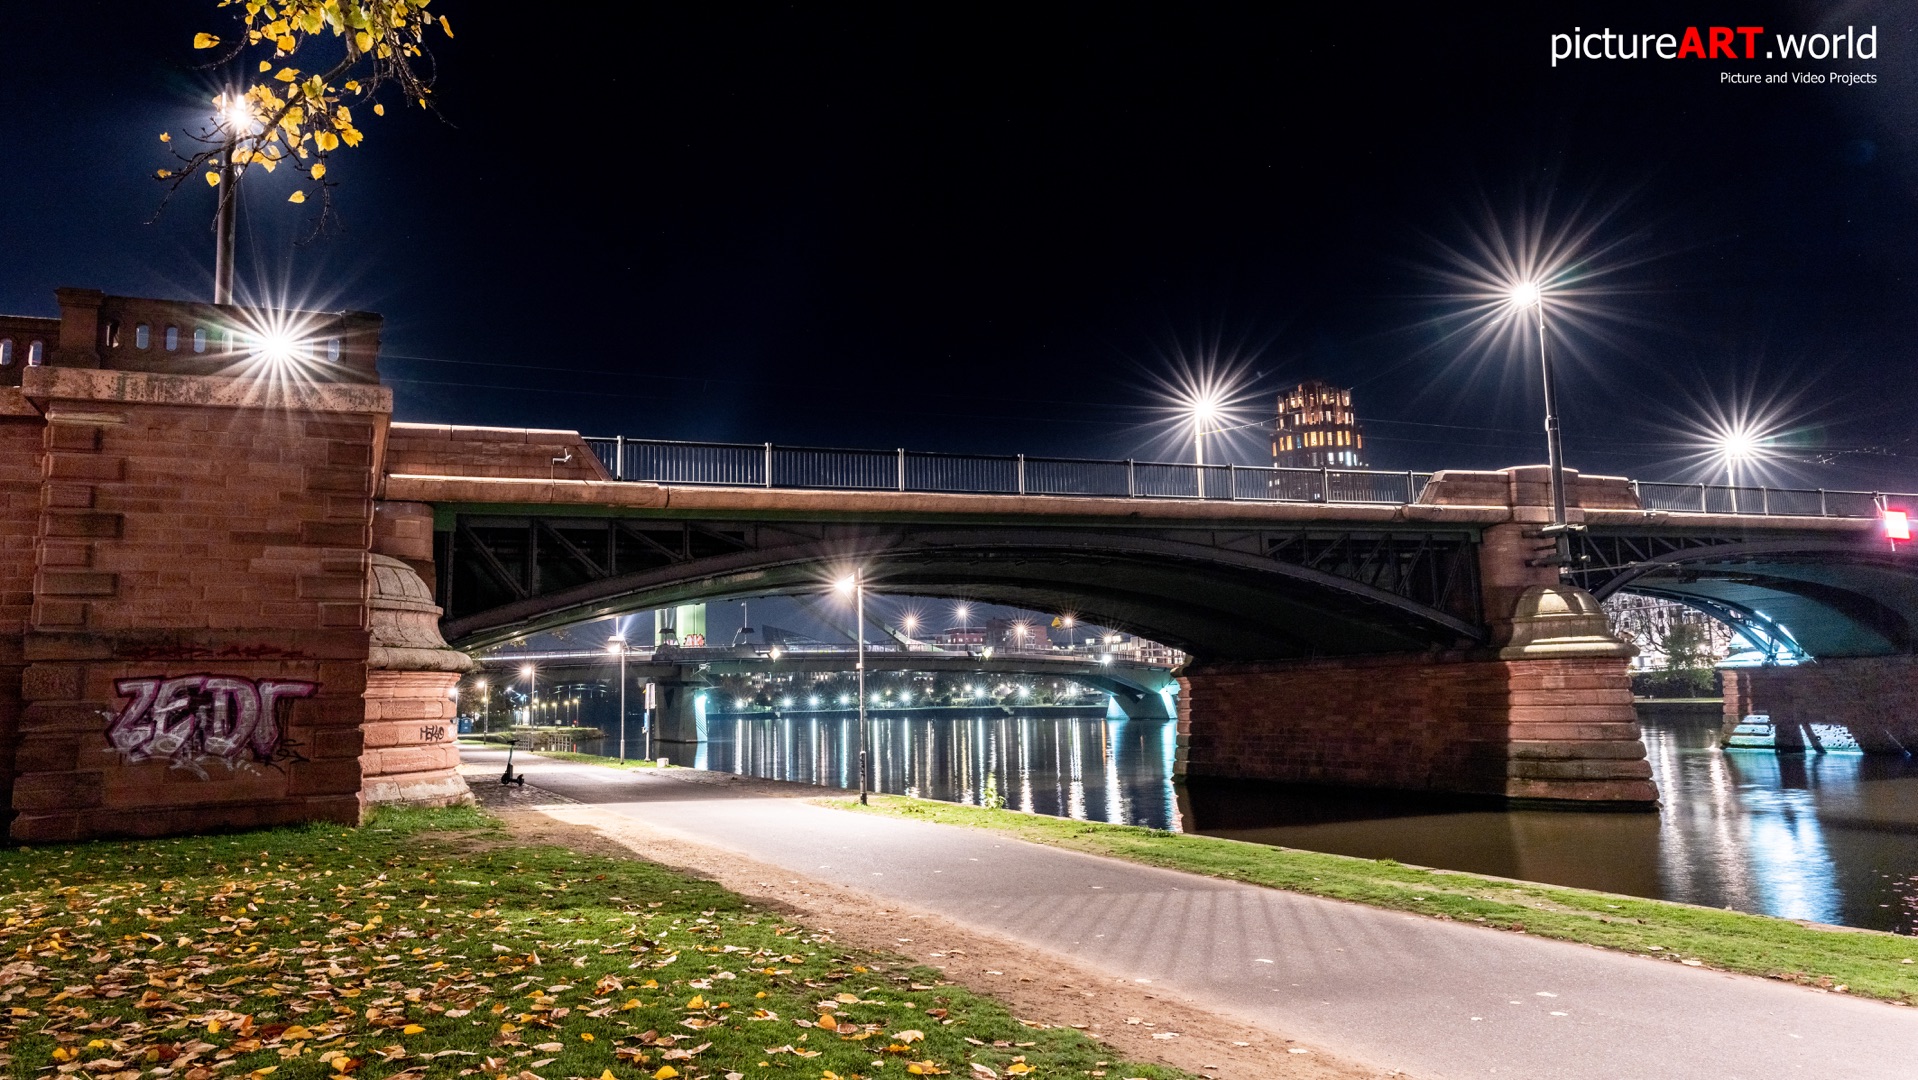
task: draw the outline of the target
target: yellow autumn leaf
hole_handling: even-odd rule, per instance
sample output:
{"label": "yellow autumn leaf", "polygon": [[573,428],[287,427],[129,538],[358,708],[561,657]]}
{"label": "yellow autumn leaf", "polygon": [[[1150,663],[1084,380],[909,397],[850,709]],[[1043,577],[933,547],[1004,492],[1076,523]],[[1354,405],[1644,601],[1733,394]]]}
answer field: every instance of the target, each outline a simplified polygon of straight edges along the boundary
{"label": "yellow autumn leaf", "polygon": [[590,1032],[582,1032],[579,1037],[582,1041],[591,1042],[595,1041],[596,1038],[594,1034]]}
{"label": "yellow autumn leaf", "polygon": [[1008,1066],[1006,1070],[1009,1075],[1024,1075],[1035,1071],[1034,1067],[1024,1062],[1017,1062]]}
{"label": "yellow autumn leaf", "polygon": [[832,1013],[821,1013],[816,1022],[817,1027],[831,1031],[837,1029],[838,1025]]}
{"label": "yellow autumn leaf", "polygon": [[316,142],[322,152],[329,152],[335,150],[339,145],[339,137],[331,132],[319,132],[316,136]]}
{"label": "yellow autumn leaf", "polygon": [[639,1008],[641,1004],[637,998],[632,998],[621,1006],[621,1011],[630,1011]]}
{"label": "yellow autumn leaf", "polygon": [[168,179],[172,174],[171,170],[162,168],[157,170],[156,175],[159,179]]}
{"label": "yellow autumn leaf", "polygon": [[218,1020],[210,1020],[207,1025],[206,1031],[210,1034],[217,1034],[222,1030],[222,1026]]}
{"label": "yellow autumn leaf", "polygon": [[324,163],[317,163],[312,166],[310,173],[311,177],[316,180],[322,178],[326,172],[326,167]]}
{"label": "yellow autumn leaf", "polygon": [[450,38],[454,36],[450,28],[450,23],[444,15],[439,18],[439,24],[444,33]]}
{"label": "yellow autumn leaf", "polygon": [[159,141],[166,143],[171,141],[170,133],[166,132],[162,132],[159,136]]}
{"label": "yellow autumn leaf", "polygon": [[295,190],[288,198],[288,202],[296,204],[304,203],[306,197],[304,192],[300,190]]}
{"label": "yellow autumn leaf", "polygon": [[220,181],[218,173],[210,171],[205,174],[207,183],[211,186],[217,186]]}
{"label": "yellow autumn leaf", "polygon": [[616,1079],[610,1069],[604,1069],[599,1080],[616,1080]]}
{"label": "yellow autumn leaf", "polygon": [[921,1031],[916,1029],[907,1029],[896,1033],[892,1037],[902,1043],[909,1044],[918,1041],[923,1040],[925,1034]]}
{"label": "yellow autumn leaf", "polygon": [[363,30],[355,33],[354,38],[356,49],[362,53],[371,52],[373,45],[373,38],[371,34]]}
{"label": "yellow autumn leaf", "polygon": [[696,995],[688,1001],[685,1007],[689,1009],[703,1009],[708,1006],[701,995]]}
{"label": "yellow autumn leaf", "polygon": [[286,1041],[300,1041],[312,1038],[312,1032],[307,1028],[301,1025],[293,1025],[283,1031],[281,1038]]}
{"label": "yellow autumn leaf", "polygon": [[294,38],[289,34],[278,37],[275,43],[278,50],[282,53],[292,53],[295,49],[297,44]]}
{"label": "yellow autumn leaf", "polygon": [[261,60],[258,67],[258,71],[262,73],[269,71],[272,67],[271,61],[265,60]]}
{"label": "yellow autumn leaf", "polygon": [[382,104],[374,103],[373,110],[376,115],[384,116],[384,108]]}
{"label": "yellow autumn leaf", "polygon": [[408,1024],[401,1029],[402,1035],[414,1035],[423,1033],[425,1030],[423,1026],[416,1024]]}
{"label": "yellow autumn leaf", "polygon": [[220,39],[216,36],[202,32],[195,35],[193,45],[195,49],[206,49],[214,47],[220,44]]}
{"label": "yellow autumn leaf", "polygon": [[663,1065],[653,1074],[654,1080],[669,1080],[680,1075],[676,1069],[669,1065]]}

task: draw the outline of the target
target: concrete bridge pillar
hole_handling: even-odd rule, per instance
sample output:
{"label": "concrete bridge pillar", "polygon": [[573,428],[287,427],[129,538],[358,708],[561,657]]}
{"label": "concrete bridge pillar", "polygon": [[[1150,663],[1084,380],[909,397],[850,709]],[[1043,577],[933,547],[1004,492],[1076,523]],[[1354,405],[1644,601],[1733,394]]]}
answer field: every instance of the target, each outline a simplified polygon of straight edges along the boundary
{"label": "concrete bridge pillar", "polygon": [[700,697],[712,685],[693,668],[679,665],[672,675],[654,677],[649,680],[653,688],[653,737],[655,742],[670,743],[701,743],[708,739],[708,727]]}
{"label": "concrete bridge pillar", "polygon": [[1769,719],[1776,749],[1787,752],[1819,751],[1841,729],[1865,752],[1918,753],[1918,712],[1912,708],[1912,696],[1918,688],[1918,656],[1899,656],[1821,659],[1812,663],[1788,666],[1723,669],[1724,735],[1728,740],[1739,726],[1758,716]]}

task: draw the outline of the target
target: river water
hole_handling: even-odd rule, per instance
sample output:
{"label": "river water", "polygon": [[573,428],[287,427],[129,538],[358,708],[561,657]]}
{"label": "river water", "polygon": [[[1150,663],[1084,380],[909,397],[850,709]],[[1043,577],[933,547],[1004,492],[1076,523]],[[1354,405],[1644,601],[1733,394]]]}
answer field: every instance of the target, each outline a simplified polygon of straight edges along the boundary
{"label": "river water", "polygon": [[[1798,755],[1718,748],[1716,724],[1647,718],[1645,740],[1664,805],[1656,812],[1503,809],[1471,801],[1242,781],[1172,780],[1173,725],[1052,711],[1023,713],[889,712],[871,721],[876,790],[975,804],[995,793],[1009,807],[1042,814],[1124,823],[1674,900],[1765,914],[1907,933],[1918,932],[1918,761],[1856,754]],[[775,719],[713,717],[709,743],[661,747],[674,764],[831,787],[856,787],[857,727],[850,715]],[[602,754],[613,748],[590,742],[579,749]]]}

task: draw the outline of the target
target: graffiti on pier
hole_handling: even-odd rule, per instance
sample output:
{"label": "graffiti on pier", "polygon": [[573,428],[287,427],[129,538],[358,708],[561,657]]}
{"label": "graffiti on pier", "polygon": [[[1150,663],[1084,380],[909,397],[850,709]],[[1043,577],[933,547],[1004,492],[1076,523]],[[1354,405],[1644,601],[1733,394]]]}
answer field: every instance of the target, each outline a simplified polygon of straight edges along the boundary
{"label": "graffiti on pier", "polygon": [[107,727],[108,741],[129,763],[160,759],[205,778],[205,763],[218,762],[230,769],[253,763],[271,764],[288,755],[280,701],[313,696],[318,684],[299,680],[256,680],[233,676],[200,674],[174,677],[147,677],[116,680],[115,691],[128,702]]}

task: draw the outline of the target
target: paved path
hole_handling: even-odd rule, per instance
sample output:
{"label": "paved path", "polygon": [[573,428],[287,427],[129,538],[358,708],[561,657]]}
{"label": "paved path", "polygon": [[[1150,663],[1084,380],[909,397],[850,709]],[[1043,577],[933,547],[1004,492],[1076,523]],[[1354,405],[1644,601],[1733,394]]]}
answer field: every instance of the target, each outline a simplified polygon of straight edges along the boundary
{"label": "paved path", "polygon": [[[1778,1077],[1908,1080],[1918,1074],[1918,1010],[1568,944],[1152,868],[1012,840],[969,829],[839,811],[719,784],[528,757],[523,760],[531,782],[558,794],[778,866],[930,910],[980,930],[1069,955],[1078,961],[1151,983],[1363,1062],[1430,1078],[1497,1077],[1580,1080],[1755,1080]],[[495,761],[497,752],[468,750],[467,761]]]}

